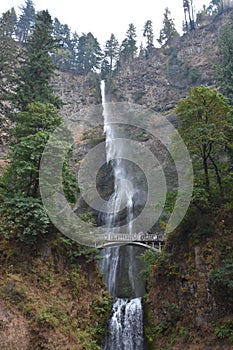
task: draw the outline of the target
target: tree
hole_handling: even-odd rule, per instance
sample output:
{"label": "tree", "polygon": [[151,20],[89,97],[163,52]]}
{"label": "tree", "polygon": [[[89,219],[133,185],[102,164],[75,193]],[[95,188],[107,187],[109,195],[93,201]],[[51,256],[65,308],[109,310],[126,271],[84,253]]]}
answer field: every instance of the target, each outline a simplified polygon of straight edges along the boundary
{"label": "tree", "polygon": [[12,131],[10,147],[10,151],[7,156],[9,164],[2,176],[0,183],[2,202],[0,210],[1,220],[1,227],[0,231],[7,237],[13,236],[22,241],[29,243],[33,242],[36,236],[46,233],[50,224],[49,218],[42,204],[39,191],[39,172],[40,160],[45,146],[50,134],[61,121],[61,117],[58,116],[56,108],[51,104],[31,103],[25,112],[18,113],[15,117],[16,126]]}
{"label": "tree", "polygon": [[8,137],[9,121],[8,119],[11,108],[11,101],[15,93],[15,83],[16,75],[15,68],[19,61],[18,49],[15,41],[12,36],[15,30],[15,22],[14,18],[15,13],[14,9],[10,9],[12,10],[5,12],[0,19],[0,123],[1,133],[0,142],[5,142]]}
{"label": "tree", "polygon": [[153,29],[152,21],[151,20],[147,20],[144,26],[143,32],[143,36],[146,37],[146,41],[147,41],[146,45],[147,53],[150,54],[153,47],[154,47],[153,42],[154,38]]}
{"label": "tree", "polygon": [[189,150],[193,155],[196,162],[193,164],[198,165],[200,160],[201,160],[204,173],[204,184],[206,192],[210,192],[210,177],[212,172],[214,172],[218,186],[222,191],[221,166],[220,155],[224,152],[225,146],[228,142],[228,138],[229,130],[232,130],[232,124],[230,118],[229,119],[230,108],[225,97],[219,93],[216,89],[212,89],[204,86],[194,87],[190,89],[189,96],[183,99],[177,104],[176,113],[180,118],[181,124],[179,130]]}
{"label": "tree", "polygon": [[17,26],[17,36],[20,43],[26,43],[31,32],[31,29],[35,22],[35,10],[34,5],[32,0],[25,0],[25,5],[20,8],[21,10],[21,14],[18,21]]}
{"label": "tree", "polygon": [[52,52],[52,57],[55,64],[59,70],[66,72],[75,71],[77,68],[77,63],[78,41],[78,36],[76,32],[74,33],[71,32],[69,27],[65,23],[65,25],[61,24],[59,20],[56,17],[53,22],[53,36],[59,44],[57,48]]}
{"label": "tree", "polygon": [[44,103],[50,103],[60,106],[61,102],[58,98],[54,96],[53,90],[51,84],[51,80],[55,73],[56,66],[54,64],[50,53],[58,46],[57,41],[52,36],[52,21],[48,11],[42,11],[36,15],[36,21],[31,35],[26,46],[25,55],[25,60],[19,71],[19,77],[16,100],[17,107],[21,110],[25,110],[28,104],[38,101]]}
{"label": "tree", "polygon": [[39,169],[41,156],[50,134],[61,122],[61,118],[57,113],[57,109],[51,104],[43,104],[39,102],[28,104],[26,111],[17,113],[15,116],[15,128],[12,130],[11,135],[10,151],[8,157],[10,164],[7,170],[7,177],[10,177],[7,191],[14,196],[20,194],[26,197],[39,197]]}
{"label": "tree", "polygon": [[[49,232],[52,226],[42,202],[39,189],[39,171],[41,158],[47,142],[51,134],[55,129],[61,123],[62,119],[58,114],[58,110],[51,104],[43,104],[39,102],[35,102],[28,105],[26,111],[17,113],[15,117],[16,126],[12,131],[11,137],[10,150],[7,156],[8,161],[8,165],[0,180],[0,195],[2,204],[0,209],[1,221],[1,226],[0,230],[7,236],[12,236],[27,243],[33,243],[37,237]],[[76,177],[69,171],[68,161],[64,166],[64,191],[68,200],[74,200],[72,189],[77,189]]]}
{"label": "tree", "polygon": [[[111,77],[114,70],[116,68],[119,57],[119,43],[114,34],[111,34],[110,39],[106,42],[104,50],[104,64],[105,70],[107,66],[109,71],[109,76]],[[103,68],[103,63],[102,66]]]}
{"label": "tree", "polygon": [[233,106],[233,74],[232,76],[233,68],[233,26],[227,25],[221,29],[219,37],[218,45],[219,49],[220,61],[218,65],[218,80],[220,84],[222,93],[227,97]]}
{"label": "tree", "polygon": [[[191,31],[195,29],[194,13],[193,8],[193,1],[191,0],[183,0],[183,6],[185,18],[185,28],[187,33],[190,29]],[[189,25],[187,19],[187,15],[188,13],[189,23]]]}
{"label": "tree", "polygon": [[131,23],[126,33],[126,37],[123,41],[120,48],[120,60],[124,62],[131,60],[134,58],[137,51],[136,40],[136,27]]}
{"label": "tree", "polygon": [[77,69],[79,74],[87,74],[92,71],[94,71],[100,67],[100,63],[102,59],[102,54],[100,46],[97,40],[90,31],[88,34],[82,34],[82,36],[80,36],[79,41],[77,47]]}
{"label": "tree", "polygon": [[171,17],[170,19],[171,13],[168,8],[169,7],[166,7],[163,20],[163,26],[161,30],[160,29],[160,34],[159,39],[156,40],[162,45],[168,41],[173,39],[174,38],[179,36],[179,35],[175,27],[174,21]]}
{"label": "tree", "polygon": [[213,13],[215,10],[216,9],[218,13],[222,13],[224,10],[224,0],[211,0],[209,7],[209,8]]}

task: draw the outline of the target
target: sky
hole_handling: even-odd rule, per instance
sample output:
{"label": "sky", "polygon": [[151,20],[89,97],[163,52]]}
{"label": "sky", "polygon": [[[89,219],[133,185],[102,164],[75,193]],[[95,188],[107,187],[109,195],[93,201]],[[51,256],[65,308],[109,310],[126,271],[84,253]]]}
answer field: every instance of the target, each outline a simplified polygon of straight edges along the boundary
{"label": "sky", "polygon": [[[112,32],[121,44],[125,36],[126,32],[130,23],[134,24],[137,30],[138,45],[144,41],[142,34],[144,25],[147,20],[151,20],[153,24],[154,35],[155,37],[154,44],[158,47],[156,39],[159,37],[159,32],[162,27],[163,15],[167,6],[171,12],[171,16],[175,21],[177,31],[181,32],[183,17],[183,0],[119,0],[115,1],[105,0],[83,0],[79,1],[71,0],[33,0],[36,11],[44,10],[48,10],[53,19],[57,17],[62,24],[66,24],[71,28],[72,32],[76,31],[79,35],[90,32],[95,36],[102,47],[110,37]],[[0,0],[0,13],[5,12],[13,6],[18,14],[20,6],[25,4],[24,0]],[[209,5],[211,0],[193,0],[196,14],[204,5]]]}

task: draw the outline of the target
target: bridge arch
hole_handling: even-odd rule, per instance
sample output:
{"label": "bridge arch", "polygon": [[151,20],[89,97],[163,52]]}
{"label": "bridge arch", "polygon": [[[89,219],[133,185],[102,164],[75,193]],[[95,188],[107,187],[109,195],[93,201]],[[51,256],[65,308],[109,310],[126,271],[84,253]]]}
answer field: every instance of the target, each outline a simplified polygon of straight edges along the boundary
{"label": "bridge arch", "polygon": [[133,241],[131,242],[108,242],[98,246],[95,248],[102,249],[109,247],[114,247],[126,245],[132,245],[142,247],[161,253],[161,246],[159,246],[157,247],[146,243]]}

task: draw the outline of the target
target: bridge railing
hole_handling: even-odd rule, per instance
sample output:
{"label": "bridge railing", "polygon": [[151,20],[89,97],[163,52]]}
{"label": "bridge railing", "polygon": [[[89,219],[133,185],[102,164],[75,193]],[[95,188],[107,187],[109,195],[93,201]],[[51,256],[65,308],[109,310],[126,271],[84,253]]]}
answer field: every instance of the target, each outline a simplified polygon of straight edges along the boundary
{"label": "bridge railing", "polygon": [[131,233],[133,234],[125,233],[107,233],[105,234],[97,234],[96,237],[98,241],[113,242],[134,242],[132,241],[141,242],[163,242],[165,237],[161,234],[157,234],[139,233]]}

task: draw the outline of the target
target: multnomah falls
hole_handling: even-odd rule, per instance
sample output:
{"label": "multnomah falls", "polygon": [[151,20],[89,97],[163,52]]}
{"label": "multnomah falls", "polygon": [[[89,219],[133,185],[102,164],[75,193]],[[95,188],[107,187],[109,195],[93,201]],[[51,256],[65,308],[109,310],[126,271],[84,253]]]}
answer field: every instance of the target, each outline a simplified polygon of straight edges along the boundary
{"label": "multnomah falls", "polygon": [[[102,249],[102,259],[99,265],[107,288],[112,297],[115,298],[110,317],[106,326],[106,333],[102,348],[105,350],[141,350],[144,348],[143,329],[143,312],[141,298],[144,293],[144,286],[138,277],[139,273],[139,267],[138,256],[142,249],[127,245],[115,247],[109,247]],[[138,190],[135,183],[131,165],[124,160],[122,145],[120,139],[122,137],[120,125],[108,121],[111,111],[106,100],[105,83],[103,80],[101,86],[104,123],[104,129],[106,136],[106,163],[111,165],[114,185],[113,191],[108,200],[108,209],[102,218],[103,225],[113,234],[119,232],[120,226],[123,225],[126,232],[130,234],[134,232],[133,222],[134,214],[134,198]]]}

